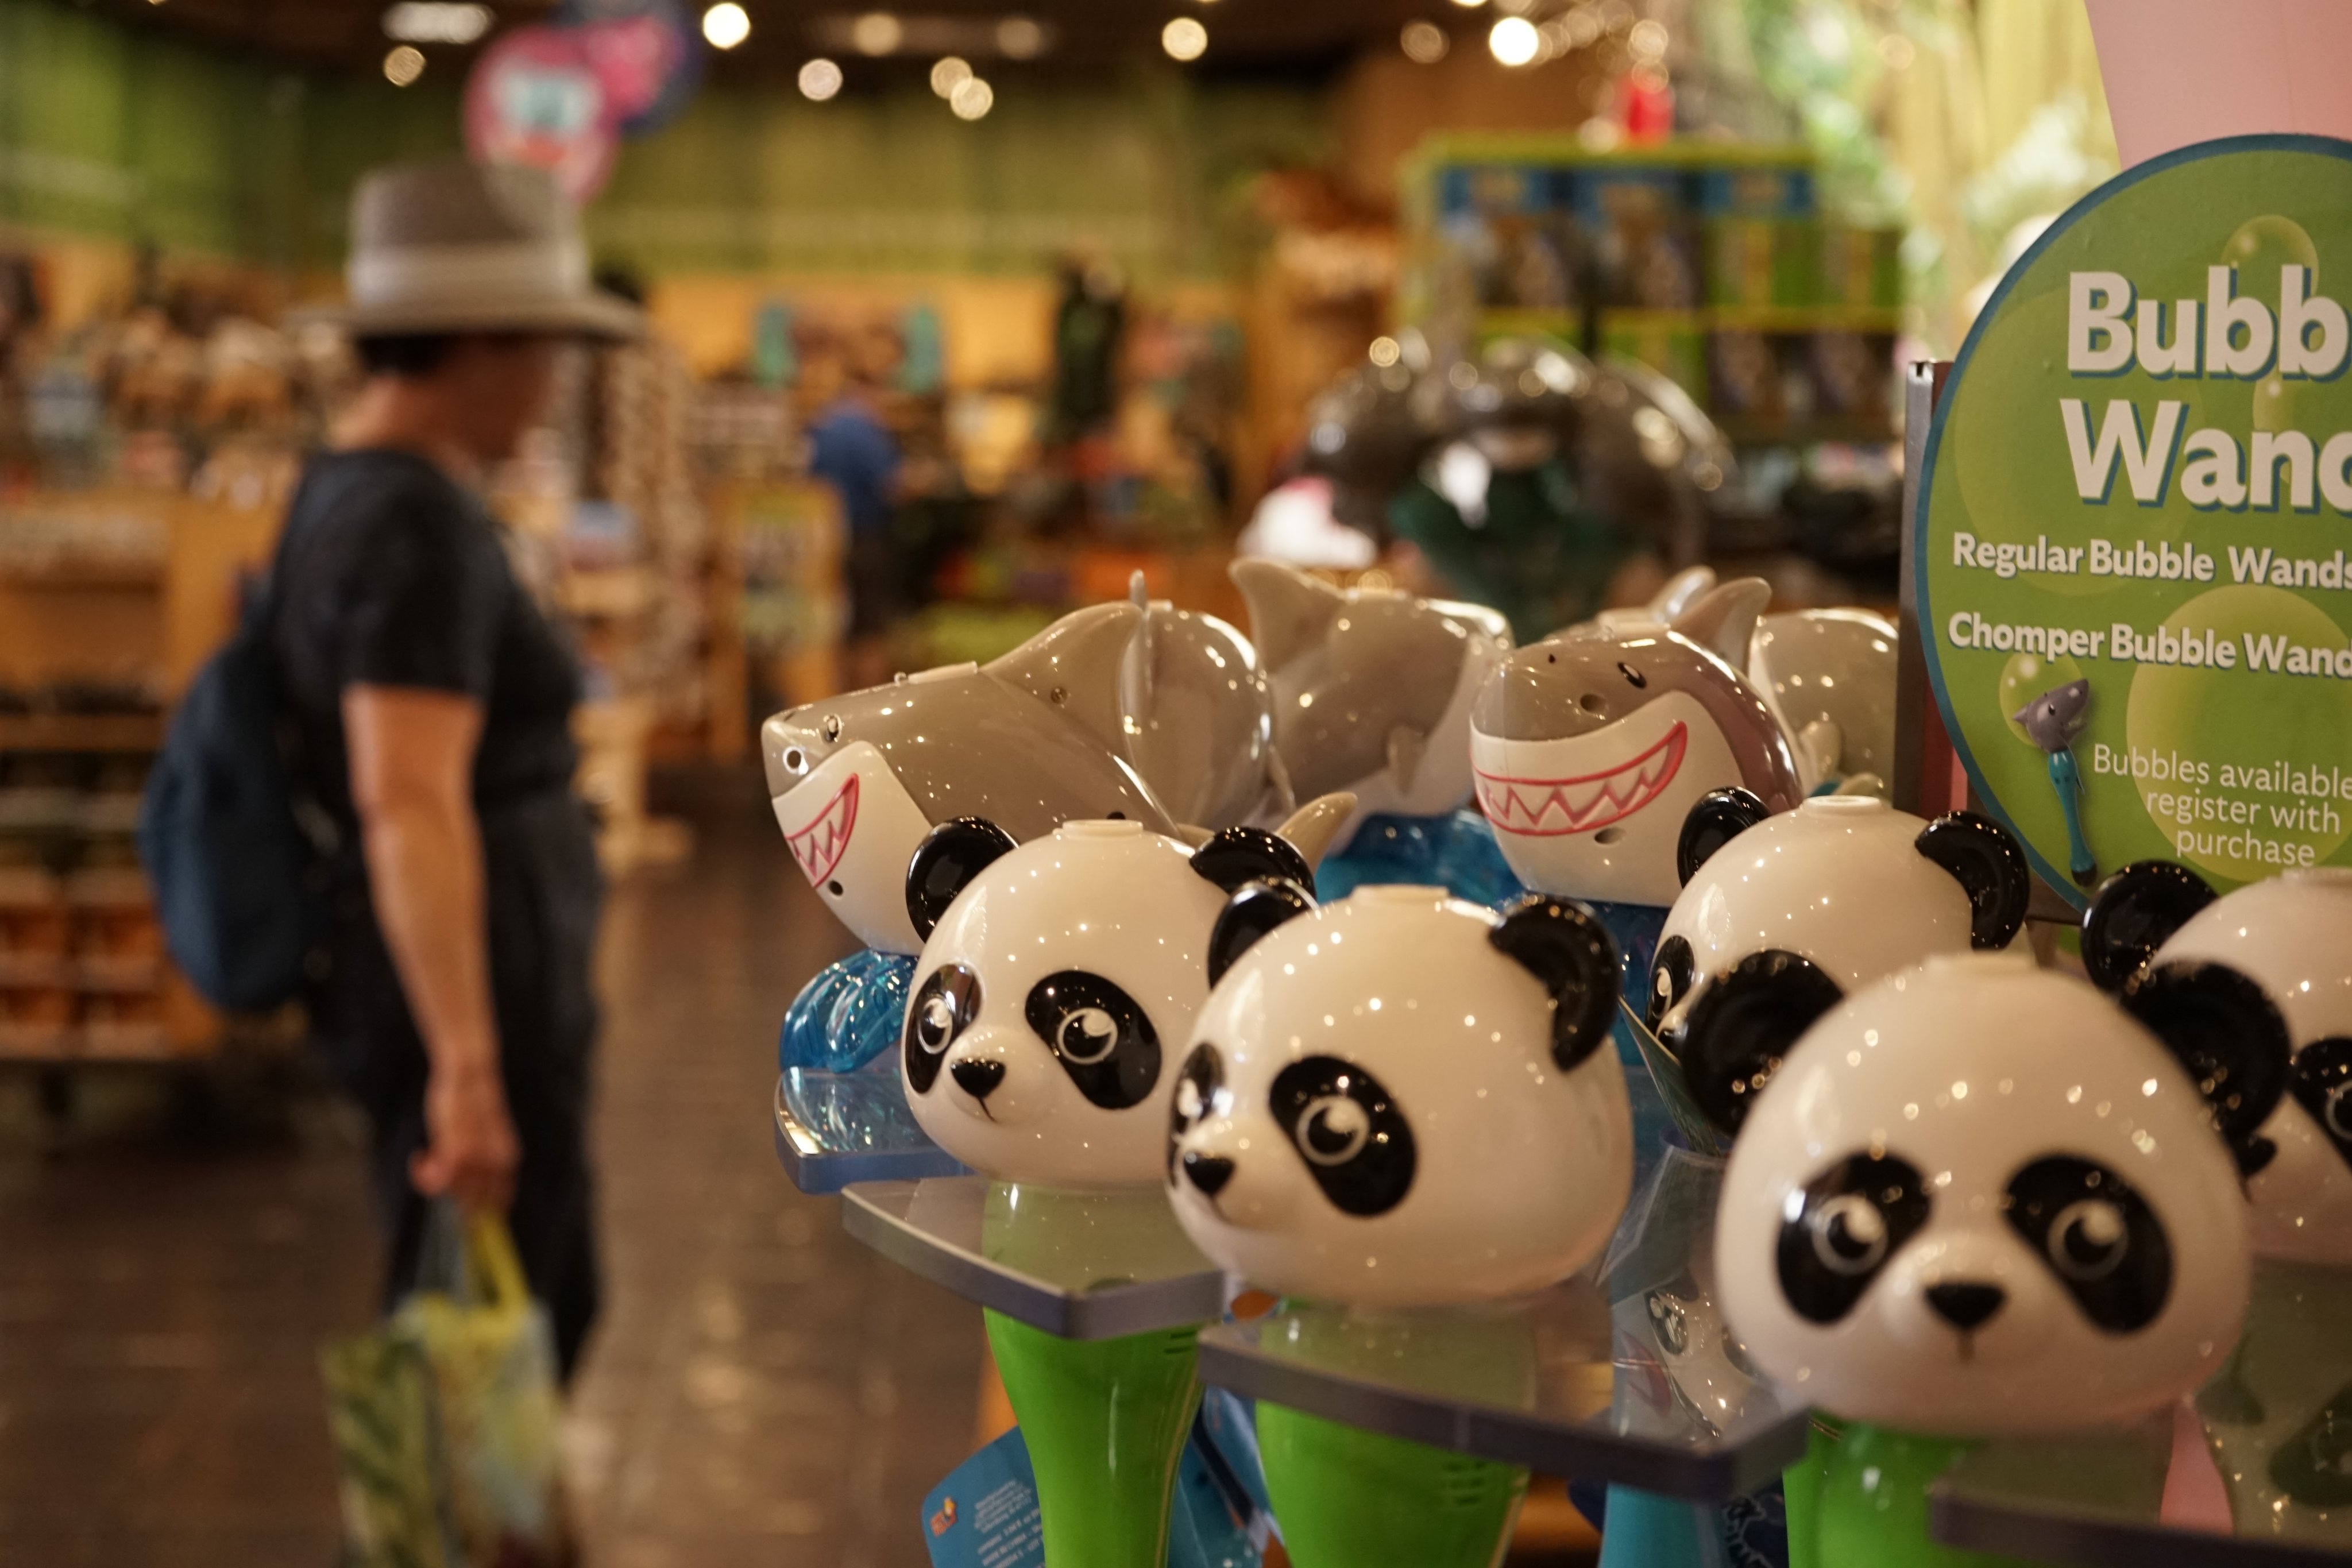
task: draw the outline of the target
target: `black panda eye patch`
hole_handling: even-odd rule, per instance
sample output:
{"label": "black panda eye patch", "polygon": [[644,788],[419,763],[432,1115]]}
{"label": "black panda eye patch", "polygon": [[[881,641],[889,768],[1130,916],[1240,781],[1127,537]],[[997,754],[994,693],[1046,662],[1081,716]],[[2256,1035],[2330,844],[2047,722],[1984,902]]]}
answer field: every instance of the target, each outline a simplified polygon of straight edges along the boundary
{"label": "black panda eye patch", "polygon": [[2334,1037],[2310,1042],[2295,1055],[2292,1068],[2290,1091],[2347,1163],[2352,1164],[2352,1037]]}
{"label": "black panda eye patch", "polygon": [[949,964],[931,973],[919,989],[909,1007],[901,1047],[908,1080],[917,1093],[929,1093],[937,1079],[947,1049],[975,1018],[981,1007],[981,989],[977,973],[961,964]]}
{"label": "black panda eye patch", "polygon": [[1094,1105],[1111,1110],[1129,1109],[1149,1098],[1160,1079],[1162,1052],[1149,1015],[1121,988],[1101,976],[1081,971],[1063,971],[1041,980],[1030,992],[1024,1010],[1031,1028],[1052,1051],[1080,1092]]}
{"label": "black panda eye patch", "polygon": [[2095,1327],[2108,1333],[2128,1333],[2146,1327],[2161,1312],[2169,1292],[2173,1270],[2166,1231],[2151,1207],[2118,1174],[2089,1161],[2053,1155],[2028,1164],[2011,1180],[2005,1198],[2006,1217],[2031,1251],[2049,1268]]}
{"label": "black panda eye patch", "polygon": [[1668,937],[1657,947],[1645,1008],[1645,1023],[1654,1033],[1665,1014],[1688,993],[1695,976],[1695,956],[1688,942],[1679,935]]}
{"label": "black panda eye patch", "polygon": [[1411,1190],[1417,1161],[1411,1129],[1382,1084],[1363,1069],[1337,1058],[1313,1055],[1289,1066],[1276,1076],[1270,1089],[1270,1110],[1326,1196],[1340,1211],[1360,1217],[1373,1217],[1394,1208]]}
{"label": "black panda eye patch", "polygon": [[1186,1058],[1171,1101],[1167,1167],[1170,1180],[1174,1181],[1178,1141],[1186,1131],[1217,1110],[1218,1098],[1223,1083],[1222,1057],[1213,1046],[1205,1043],[1195,1047]]}
{"label": "black panda eye patch", "polygon": [[1927,1225],[1931,1205],[1919,1172],[1896,1156],[1857,1153],[1829,1168],[1790,1196],[1778,1241],[1777,1265],[1784,1297],[1800,1315],[1821,1325],[1836,1322],[1850,1313],[1889,1259]]}

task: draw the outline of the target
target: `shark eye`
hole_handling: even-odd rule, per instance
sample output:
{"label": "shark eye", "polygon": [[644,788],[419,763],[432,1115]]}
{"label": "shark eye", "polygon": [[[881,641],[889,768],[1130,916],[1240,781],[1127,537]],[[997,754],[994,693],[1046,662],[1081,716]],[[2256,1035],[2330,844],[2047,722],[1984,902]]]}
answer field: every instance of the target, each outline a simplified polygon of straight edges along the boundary
{"label": "shark eye", "polygon": [[1642,673],[1626,663],[1621,661],[1617,667],[1629,683],[1637,689],[1646,689],[1646,679]]}
{"label": "shark eye", "polygon": [[820,732],[828,743],[837,742],[843,731],[843,723],[838,715],[828,714],[822,720]]}
{"label": "shark eye", "polygon": [[786,749],[782,759],[783,767],[788,773],[797,775],[806,772],[808,764],[805,752],[802,748],[796,746]]}

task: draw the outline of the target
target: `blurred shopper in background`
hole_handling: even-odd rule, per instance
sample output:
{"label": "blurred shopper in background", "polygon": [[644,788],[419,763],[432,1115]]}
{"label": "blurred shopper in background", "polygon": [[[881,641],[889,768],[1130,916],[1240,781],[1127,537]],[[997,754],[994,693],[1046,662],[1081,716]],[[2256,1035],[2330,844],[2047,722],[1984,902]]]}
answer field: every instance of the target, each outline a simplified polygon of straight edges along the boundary
{"label": "blurred shopper in background", "polygon": [[294,496],[277,563],[272,637],[315,797],[335,820],[331,962],[310,997],[312,1022],[331,1072],[364,1108],[373,1127],[373,1184],[390,1237],[386,1304],[404,1295],[415,1277],[432,1197],[506,1212],[533,1293],[547,1303],[568,1378],[597,1310],[598,1276],[586,1127],[596,1015],[589,972],[602,893],[590,822],[572,786],[576,757],[568,724],[582,685],[572,652],[518,580],[481,495],[485,476],[545,414],[565,338],[634,333],[636,310],[591,289],[574,215],[540,172],[448,163],[380,169],[353,195],[351,305],[341,312],[366,380]]}
{"label": "blurred shopper in background", "polygon": [[810,471],[838,492],[847,532],[845,574],[851,611],[845,686],[853,690],[882,683],[890,677],[885,636],[900,611],[899,567],[891,534],[901,460],[900,447],[883,419],[872,369],[856,355],[845,355],[842,387],[809,422]]}

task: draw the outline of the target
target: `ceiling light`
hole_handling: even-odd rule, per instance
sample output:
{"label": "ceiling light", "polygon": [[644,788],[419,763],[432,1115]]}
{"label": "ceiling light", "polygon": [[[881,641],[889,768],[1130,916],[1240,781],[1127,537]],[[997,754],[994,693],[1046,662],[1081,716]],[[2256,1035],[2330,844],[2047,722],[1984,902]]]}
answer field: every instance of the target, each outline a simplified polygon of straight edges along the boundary
{"label": "ceiling light", "polygon": [[410,45],[403,44],[393,47],[383,58],[383,75],[394,86],[404,88],[415,82],[425,71],[426,60],[421,50]]}
{"label": "ceiling light", "polygon": [[1633,26],[1628,36],[1628,47],[1636,58],[1655,60],[1664,58],[1670,38],[1664,26],[1654,19],[1645,19]]}
{"label": "ceiling light", "polygon": [[394,40],[415,44],[436,43],[463,46],[476,42],[488,31],[494,18],[487,5],[447,3],[443,0],[404,0],[389,7],[382,16],[383,35]]}
{"label": "ceiling light", "polygon": [[1009,16],[1001,21],[995,30],[997,47],[1009,59],[1028,59],[1035,58],[1043,52],[1046,42],[1045,29],[1036,22],[1025,16]]}
{"label": "ceiling light", "polygon": [[751,29],[749,16],[743,6],[733,0],[721,0],[704,11],[701,25],[703,36],[711,46],[721,50],[730,50],[745,42]]}
{"label": "ceiling light", "polygon": [[948,98],[951,110],[958,118],[967,121],[976,121],[985,116],[993,105],[993,90],[986,81],[976,77],[969,77],[954,88]]}
{"label": "ceiling light", "polygon": [[950,56],[938,60],[931,68],[929,79],[931,89],[939,97],[949,98],[963,84],[973,79],[974,74],[970,64],[959,57]]}
{"label": "ceiling light", "polygon": [[1542,39],[1536,26],[1522,16],[1507,16],[1497,21],[1489,31],[1488,47],[1494,58],[1507,67],[1523,67],[1534,61],[1541,50]]}
{"label": "ceiling light", "polygon": [[1434,64],[1443,59],[1450,49],[1450,39],[1444,29],[1427,21],[1415,21],[1405,26],[1401,34],[1401,46],[1405,55],[1416,63],[1426,65]]}
{"label": "ceiling light", "polygon": [[1475,8],[1483,4],[1485,0],[1454,0],[1454,4],[1465,9]]}
{"label": "ceiling light", "polygon": [[827,58],[818,58],[807,61],[798,72],[798,85],[804,97],[814,101],[823,102],[833,99],[841,89],[844,80],[842,70],[836,63]]}
{"label": "ceiling light", "polygon": [[1188,16],[1175,18],[1165,25],[1161,36],[1163,50],[1175,60],[1187,62],[1199,58],[1206,50],[1208,37],[1205,26],[1196,19]]}
{"label": "ceiling light", "polygon": [[887,56],[897,51],[904,38],[904,26],[898,17],[888,12],[871,12],[858,16],[852,26],[852,45],[861,53],[874,57]]}
{"label": "ceiling light", "polygon": [[1376,367],[1386,368],[1396,364],[1402,356],[1402,347],[1395,338],[1383,335],[1374,339],[1369,347],[1368,357]]}

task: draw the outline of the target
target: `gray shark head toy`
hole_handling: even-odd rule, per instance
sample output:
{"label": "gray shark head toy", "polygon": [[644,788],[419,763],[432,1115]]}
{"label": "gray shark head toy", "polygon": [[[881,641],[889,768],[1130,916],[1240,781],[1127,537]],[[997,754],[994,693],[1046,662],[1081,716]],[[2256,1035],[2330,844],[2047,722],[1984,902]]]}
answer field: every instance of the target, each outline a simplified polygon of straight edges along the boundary
{"label": "gray shark head toy", "polygon": [[797,707],[770,718],[762,727],[761,749],[776,816],[797,862],[827,906],[866,943],[885,951],[914,954],[922,945],[905,908],[904,879],[913,851],[935,825],[961,816],[984,816],[1023,843],[1075,818],[1122,818],[1172,836],[1178,826],[1128,761],[1118,673],[1142,614],[1123,602],[1076,611],[991,664],[950,666],[903,677],[892,684]]}
{"label": "gray shark head toy", "polygon": [[1131,601],[1142,614],[1120,666],[1119,685],[1127,756],[1171,816],[1181,823],[1211,830],[1254,822],[1287,810],[1293,804],[1272,742],[1272,686],[1251,643],[1224,620],[1149,598],[1140,571],[1131,584]]}
{"label": "gray shark head toy", "polygon": [[1761,697],[1738,672],[1769,586],[1746,578],[1709,589],[1670,625],[1635,623],[1561,632],[1517,651],[1486,679],[1473,712],[1471,754],[1480,802],[1513,870],[1532,889],[1582,899],[1664,906],[1673,904],[1681,888],[1676,851],[1685,816],[1702,795],[1737,785],[1755,793],[1772,812],[1790,809],[1801,798],[1795,762],[1784,731]]}
{"label": "gray shark head toy", "polygon": [[2042,692],[2011,716],[2024,729],[2036,745],[2048,753],[2067,749],[2086,724],[2091,694],[2088,679],[2077,679]]}
{"label": "gray shark head toy", "polygon": [[1230,570],[1249,608],[1252,636],[1272,682],[1274,744],[1298,799],[1343,791],[1357,796],[1359,817],[1379,812],[1433,816],[1466,804],[1472,788],[1468,754],[1471,706],[1482,683],[1510,649],[1508,625],[1498,613],[1478,605],[1427,600],[1397,590],[1338,589],[1281,563],[1244,558]]}
{"label": "gray shark head toy", "polygon": [[[1376,535],[1383,529],[1388,503],[1412,479],[1432,444],[1443,435],[1433,398],[1416,395],[1414,353],[1387,366],[1362,365],[1323,390],[1308,404],[1305,470],[1330,481],[1333,514],[1341,521]],[[1425,369],[1425,347],[1417,353]]]}

